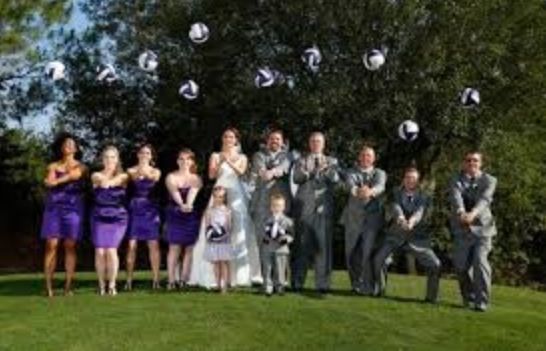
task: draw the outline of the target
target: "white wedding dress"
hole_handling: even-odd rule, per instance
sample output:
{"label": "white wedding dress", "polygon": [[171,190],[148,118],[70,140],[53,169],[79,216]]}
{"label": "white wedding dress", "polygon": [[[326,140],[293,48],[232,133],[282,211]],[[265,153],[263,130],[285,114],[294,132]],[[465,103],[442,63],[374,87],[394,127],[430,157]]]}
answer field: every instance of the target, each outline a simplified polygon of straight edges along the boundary
{"label": "white wedding dress", "polygon": [[[232,286],[249,286],[253,284],[262,284],[262,278],[258,247],[253,223],[248,212],[248,197],[239,176],[227,163],[222,162],[219,167],[217,180],[215,185],[220,185],[226,188],[228,206],[231,210],[232,221],[231,234],[231,242],[233,249],[233,257],[230,264]],[[210,288],[216,286],[212,264],[203,258],[206,242],[204,221],[202,221],[199,236],[193,250],[192,265],[189,284]]]}

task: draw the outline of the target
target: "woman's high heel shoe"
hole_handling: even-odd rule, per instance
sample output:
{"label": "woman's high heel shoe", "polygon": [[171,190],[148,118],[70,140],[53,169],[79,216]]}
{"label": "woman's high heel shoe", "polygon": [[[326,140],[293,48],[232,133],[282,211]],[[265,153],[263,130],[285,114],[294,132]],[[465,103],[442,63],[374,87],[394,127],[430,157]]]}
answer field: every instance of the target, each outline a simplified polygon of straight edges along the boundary
{"label": "woman's high heel shoe", "polygon": [[132,291],[133,287],[132,286],[132,281],[127,280],[125,285],[124,288],[125,291]]}

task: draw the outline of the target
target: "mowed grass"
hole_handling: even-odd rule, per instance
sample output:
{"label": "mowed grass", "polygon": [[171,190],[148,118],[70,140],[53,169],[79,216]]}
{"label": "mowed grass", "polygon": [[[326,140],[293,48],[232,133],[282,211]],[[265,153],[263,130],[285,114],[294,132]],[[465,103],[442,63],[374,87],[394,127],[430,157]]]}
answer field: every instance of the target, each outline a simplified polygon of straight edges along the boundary
{"label": "mowed grass", "polygon": [[546,350],[546,294],[528,289],[495,286],[493,290],[493,303],[489,312],[479,313],[461,308],[455,280],[441,280],[441,303],[436,306],[421,303],[425,282],[423,277],[390,275],[388,298],[378,299],[350,295],[346,272],[336,272],[334,276],[334,291],[323,299],[311,292],[268,298],[249,289],[241,289],[225,295],[198,290],[186,292],[150,292],[147,272],[138,274],[140,281],[135,291],[128,293],[121,292],[117,297],[101,297],[95,294],[95,274],[80,272],[75,296],[69,297],[59,296],[49,299],[42,296],[42,277],[38,274],[0,276],[0,350],[225,350],[504,350]]}

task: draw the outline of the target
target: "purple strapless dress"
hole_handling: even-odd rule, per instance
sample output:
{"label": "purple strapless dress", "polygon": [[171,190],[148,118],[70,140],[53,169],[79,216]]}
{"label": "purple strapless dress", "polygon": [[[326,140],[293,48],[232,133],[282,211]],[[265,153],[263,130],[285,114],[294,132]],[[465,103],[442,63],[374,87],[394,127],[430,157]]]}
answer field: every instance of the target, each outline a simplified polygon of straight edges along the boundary
{"label": "purple strapless dress", "polygon": [[95,201],[91,216],[91,228],[92,240],[96,248],[118,248],[126,232],[128,221],[128,212],[124,206],[126,195],[126,188],[119,186],[115,187],[105,188],[94,188],[95,197]]}
{"label": "purple strapless dress", "polygon": [[[175,202],[171,198],[166,210],[166,233],[167,241],[171,244],[186,246],[193,246],[197,240],[199,234],[200,220],[200,215],[195,209],[191,212],[183,213]],[[190,188],[188,187],[178,189],[184,202],[186,201]]]}
{"label": "purple strapless dress", "polygon": [[[54,239],[52,238],[79,240],[82,235],[82,220],[84,213],[83,188],[81,180],[76,180],[59,185],[49,189],[46,199],[41,229],[41,237],[44,239]],[[55,171],[57,179],[62,177],[66,172]]]}
{"label": "purple strapless dress", "polygon": [[138,179],[133,182],[134,188],[134,193],[130,201],[129,207],[130,215],[130,221],[128,235],[130,239],[139,240],[157,240],[159,235],[160,220],[159,211],[159,207],[156,201],[151,196],[151,192],[156,184],[153,180],[147,179]]}

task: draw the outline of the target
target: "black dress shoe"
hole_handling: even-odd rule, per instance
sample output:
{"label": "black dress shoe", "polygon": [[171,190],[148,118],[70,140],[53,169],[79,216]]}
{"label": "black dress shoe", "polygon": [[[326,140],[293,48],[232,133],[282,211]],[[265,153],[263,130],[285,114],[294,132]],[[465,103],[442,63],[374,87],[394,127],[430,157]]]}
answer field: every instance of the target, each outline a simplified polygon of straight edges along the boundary
{"label": "black dress shoe", "polygon": [[487,304],[482,302],[483,303],[479,303],[475,304],[474,309],[475,311],[480,312],[486,312],[488,307]]}

